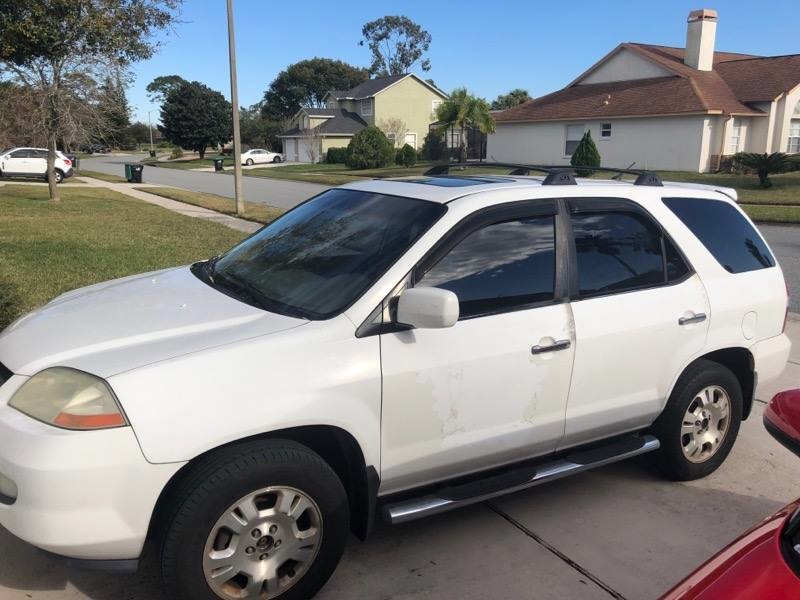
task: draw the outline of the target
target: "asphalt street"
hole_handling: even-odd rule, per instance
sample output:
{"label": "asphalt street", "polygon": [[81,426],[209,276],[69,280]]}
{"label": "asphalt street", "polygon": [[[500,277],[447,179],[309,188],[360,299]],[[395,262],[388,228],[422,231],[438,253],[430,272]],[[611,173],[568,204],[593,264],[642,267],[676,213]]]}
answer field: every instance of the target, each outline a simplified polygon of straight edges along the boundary
{"label": "asphalt street", "polygon": [[[234,197],[234,177],[225,174],[145,166],[143,173],[143,183],[154,184],[183,188],[194,191],[211,193],[232,198]],[[307,183],[255,177],[243,177],[244,196],[248,200],[282,208],[290,208],[328,188],[324,186]],[[86,170],[124,176],[124,163],[129,162],[139,162],[145,155],[105,155],[89,158],[81,159],[80,167]]]}
{"label": "asphalt street", "polygon": [[[790,308],[792,312],[800,313],[800,226],[763,224],[759,226],[776,255],[786,277],[790,295]],[[283,208],[290,208],[310,197],[323,191],[327,187],[313,184],[254,177],[244,177],[244,195],[249,200]],[[177,187],[234,198],[233,179],[230,175],[163,168],[145,167],[143,180],[148,183]],[[140,160],[144,155],[103,155],[94,158],[82,159],[81,165],[84,169],[124,176],[124,163]]]}

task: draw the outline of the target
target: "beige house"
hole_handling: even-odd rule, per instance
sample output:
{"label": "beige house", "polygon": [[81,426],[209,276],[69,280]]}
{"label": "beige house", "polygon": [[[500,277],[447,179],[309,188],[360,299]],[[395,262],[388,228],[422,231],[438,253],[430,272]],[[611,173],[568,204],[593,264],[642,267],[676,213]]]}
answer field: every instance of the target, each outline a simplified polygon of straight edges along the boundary
{"label": "beige house", "polygon": [[349,90],[328,92],[324,99],[325,108],[302,107],[293,118],[289,129],[280,136],[283,140],[285,157],[287,161],[316,162],[323,160],[329,148],[347,146],[353,135],[369,125],[377,125],[399,147],[407,143],[416,149],[420,147],[434,117],[435,108],[447,98],[446,94],[414,74],[406,74],[377,78],[368,80]]}
{"label": "beige house", "polygon": [[633,163],[640,168],[700,171],[717,170],[725,157],[740,151],[766,153],[777,152],[800,153],[800,54],[769,57],[714,51],[717,14],[711,10],[698,10],[689,14],[686,49],[623,42],[563,89],[496,114],[497,132],[488,138],[487,156],[490,160],[547,164],[567,164],[584,131],[590,131],[601,155],[604,166],[627,166]]}

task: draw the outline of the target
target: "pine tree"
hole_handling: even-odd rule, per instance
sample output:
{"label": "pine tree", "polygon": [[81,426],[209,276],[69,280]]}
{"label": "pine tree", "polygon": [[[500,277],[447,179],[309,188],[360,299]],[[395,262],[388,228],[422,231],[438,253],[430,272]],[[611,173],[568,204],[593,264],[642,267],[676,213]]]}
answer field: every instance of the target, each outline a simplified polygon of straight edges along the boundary
{"label": "pine tree", "polygon": [[[571,165],[575,167],[585,166],[590,167],[599,167],[601,164],[601,156],[595,144],[592,139],[590,131],[587,131],[582,138],[571,157]],[[575,173],[580,177],[586,177],[592,174],[591,170],[576,168]]]}

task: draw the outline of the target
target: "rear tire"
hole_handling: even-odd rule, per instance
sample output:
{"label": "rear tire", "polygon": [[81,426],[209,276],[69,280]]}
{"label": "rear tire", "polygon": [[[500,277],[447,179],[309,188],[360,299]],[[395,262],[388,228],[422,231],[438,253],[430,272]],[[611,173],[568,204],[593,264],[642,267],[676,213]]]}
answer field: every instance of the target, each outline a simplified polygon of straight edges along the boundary
{"label": "rear tire", "polygon": [[305,600],[314,596],[333,573],[342,555],[349,530],[349,508],[347,494],[337,475],[321,457],[305,446],[287,440],[269,440],[241,444],[220,450],[201,460],[176,492],[173,516],[165,535],[161,551],[162,573],[170,598],[185,600],[215,600],[234,598]]}
{"label": "rear tire", "polygon": [[248,166],[253,166],[254,164],[254,160],[252,159],[247,159],[246,164]]}
{"label": "rear tire", "polygon": [[54,179],[56,184],[60,184],[63,182],[64,178],[64,174],[60,170],[56,169],[54,173]]}
{"label": "rear tire", "polygon": [[724,461],[734,445],[741,423],[743,402],[740,384],[733,372],[718,363],[706,360],[699,360],[690,366],[679,378],[664,410],[651,429],[661,443],[660,449],[652,455],[656,465],[663,474],[674,480],[682,481],[698,479],[713,473]]}

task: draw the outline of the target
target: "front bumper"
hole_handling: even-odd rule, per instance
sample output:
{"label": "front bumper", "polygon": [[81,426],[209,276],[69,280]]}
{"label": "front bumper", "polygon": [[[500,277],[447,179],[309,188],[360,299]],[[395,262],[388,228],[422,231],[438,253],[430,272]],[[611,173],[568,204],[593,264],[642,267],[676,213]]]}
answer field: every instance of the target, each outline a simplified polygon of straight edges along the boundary
{"label": "front bumper", "polygon": [[39,422],[6,405],[10,396],[27,378],[13,375],[0,389],[0,472],[16,484],[18,494],[12,505],[0,502],[0,525],[19,538],[44,550],[70,558],[90,560],[136,559],[141,553],[157,498],[169,480],[184,463],[152,465],[145,460],[131,427],[98,431],[78,432],[59,429]]}

